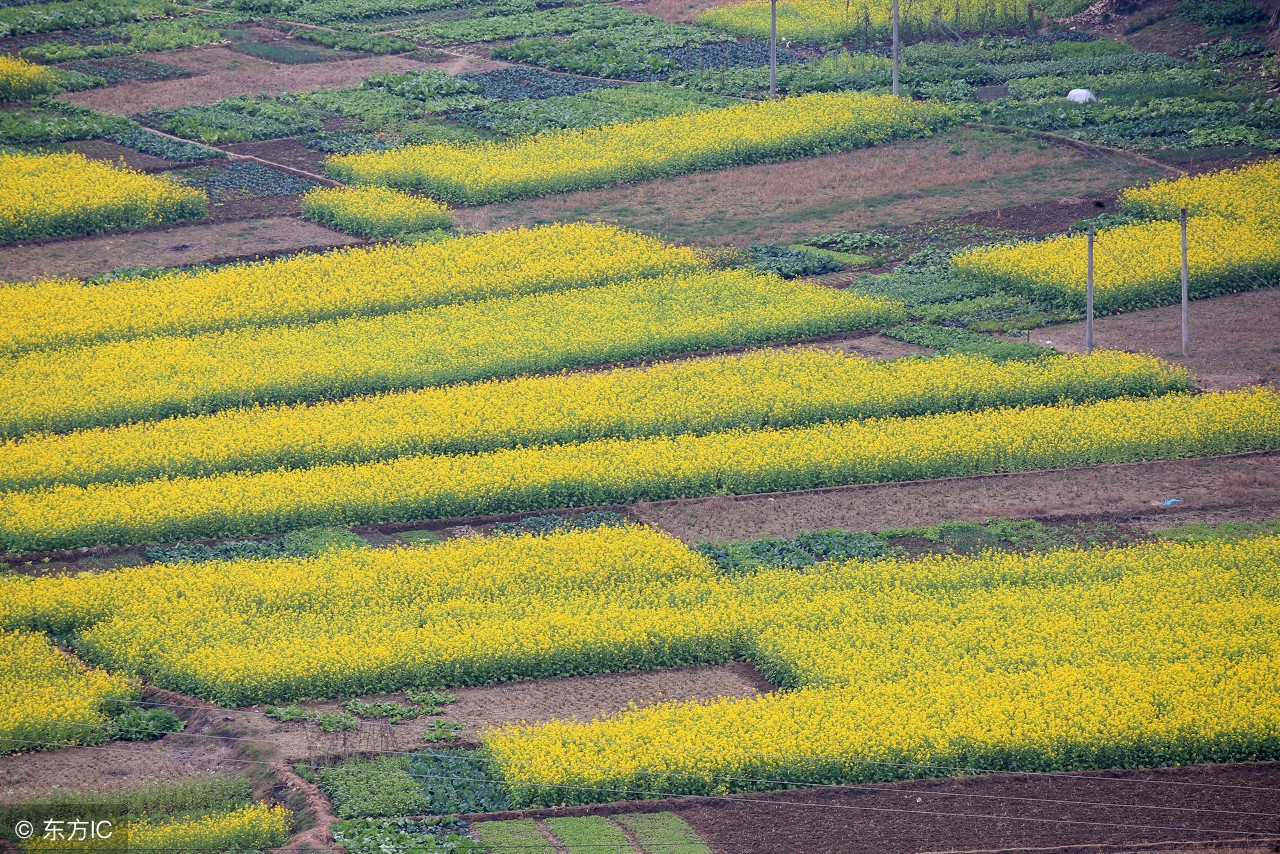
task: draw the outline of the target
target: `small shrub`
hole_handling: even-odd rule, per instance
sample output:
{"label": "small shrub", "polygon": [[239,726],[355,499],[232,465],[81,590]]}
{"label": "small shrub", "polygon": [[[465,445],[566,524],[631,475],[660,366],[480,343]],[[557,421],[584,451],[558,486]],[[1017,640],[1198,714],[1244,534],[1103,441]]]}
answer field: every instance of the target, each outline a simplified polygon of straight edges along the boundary
{"label": "small shrub", "polygon": [[1247,0],[1182,0],[1178,15],[1189,21],[1208,27],[1224,27],[1263,24],[1266,20],[1266,15],[1259,7]]}
{"label": "small shrub", "polygon": [[479,853],[488,850],[470,838],[467,823],[446,817],[428,819],[365,819],[340,821],[331,826],[334,839],[350,854],[405,854],[421,852],[458,852],[462,854]]}
{"label": "small shrub", "polygon": [[155,708],[151,709],[133,708],[117,716],[108,729],[109,736],[116,739],[135,741],[149,741],[158,739],[169,733],[182,732],[186,724],[166,709]]}
{"label": "small shrub", "polygon": [[841,270],[844,265],[827,254],[810,250],[805,248],[772,244],[758,244],[749,247],[750,262],[744,265],[763,273],[772,273],[787,279],[820,275]]}
{"label": "small shrub", "polygon": [[290,34],[292,38],[304,40],[343,50],[352,50],[375,54],[391,54],[412,52],[420,49],[412,42],[391,36],[379,35],[371,35],[363,33],[325,30],[295,29]]}
{"label": "small shrub", "polygon": [[710,559],[722,572],[733,573],[769,566],[800,568],[810,566],[823,561],[856,559],[873,560],[889,556],[892,552],[884,542],[868,535],[832,529],[811,533],[804,533],[789,539],[769,538],[744,542],[732,542],[720,544],[700,543],[693,549]]}
{"label": "small shrub", "polygon": [[891,235],[875,232],[864,233],[858,232],[843,231],[831,234],[821,235],[801,242],[806,245],[853,254],[863,254],[880,249],[896,248],[901,243]]}
{"label": "small shrub", "polygon": [[989,335],[963,329],[942,327],[929,324],[909,324],[884,330],[886,336],[908,343],[937,350],[941,354],[955,353],[988,357],[997,362],[1014,360],[1027,361],[1054,354],[1054,350],[1030,343],[1002,341]]}
{"label": "small shrub", "polygon": [[345,712],[323,713],[314,710],[301,708],[295,704],[287,707],[265,706],[264,713],[269,717],[282,722],[294,722],[299,721],[316,724],[321,730],[327,733],[342,731],[353,731],[359,728],[359,720]]}
{"label": "small shrub", "polygon": [[405,756],[387,756],[373,759],[350,760],[333,767],[299,767],[299,772],[315,782],[332,800],[336,814],[343,819],[377,818],[425,814],[432,810],[431,801],[418,780],[409,772],[410,758]]}

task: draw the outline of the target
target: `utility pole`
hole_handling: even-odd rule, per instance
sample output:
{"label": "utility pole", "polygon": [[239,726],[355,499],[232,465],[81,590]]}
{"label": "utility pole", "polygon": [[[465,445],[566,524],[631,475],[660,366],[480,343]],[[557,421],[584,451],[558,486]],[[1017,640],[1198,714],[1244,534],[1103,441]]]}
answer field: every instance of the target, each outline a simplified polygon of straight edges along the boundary
{"label": "utility pole", "polygon": [[770,99],[776,99],[777,93],[777,0],[771,0],[771,24],[770,47]]}
{"label": "utility pole", "polygon": [[1187,238],[1187,208],[1182,208],[1180,213],[1181,247],[1181,351],[1183,358],[1189,356],[1189,280]]}
{"label": "utility pole", "polygon": [[899,89],[899,0],[893,0],[892,7],[892,93],[895,97],[900,94]]}
{"label": "utility pole", "polygon": [[1093,347],[1094,309],[1094,251],[1095,231],[1094,226],[1090,225],[1088,231],[1087,272],[1086,299],[1086,355],[1091,354]]}

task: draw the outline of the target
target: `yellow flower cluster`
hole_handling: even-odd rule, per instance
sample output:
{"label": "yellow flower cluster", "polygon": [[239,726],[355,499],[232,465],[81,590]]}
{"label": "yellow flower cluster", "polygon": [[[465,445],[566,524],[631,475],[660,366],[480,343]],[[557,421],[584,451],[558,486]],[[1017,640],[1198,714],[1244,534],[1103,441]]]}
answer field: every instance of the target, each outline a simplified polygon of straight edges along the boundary
{"label": "yellow flower cluster", "polygon": [[176,478],[117,485],[67,486],[5,494],[0,506],[0,544],[16,550],[37,550],[105,543],[136,543],[279,532],[315,525],[465,516],[718,494],[742,494],[832,486],[1208,455],[1280,447],[1280,398],[1267,389],[1233,393],[1118,400],[1075,406],[1050,406],[826,424],[783,430],[768,429],[628,440],[614,439],[458,456],[417,456],[382,462],[196,478]]}
{"label": "yellow flower cluster", "polygon": [[154,850],[193,850],[208,851],[212,849],[232,851],[259,850],[280,847],[288,841],[292,824],[292,812],[283,806],[268,806],[264,804],[253,804],[198,817],[155,823],[143,821],[130,823],[128,828],[129,846]]}
{"label": "yellow flower cluster", "polygon": [[195,816],[185,816],[157,822],[144,819],[131,821],[124,827],[112,829],[113,836],[109,840],[47,839],[38,836],[19,847],[25,854],[70,854],[80,852],[135,850],[172,852],[187,851],[251,851],[280,847],[288,841],[292,825],[293,813],[283,806],[269,806],[259,803]]}
{"label": "yellow flower cluster", "polygon": [[769,781],[858,781],[951,772],[957,767],[1043,769],[1201,762],[1274,756],[1280,704],[1272,661],[1280,654],[1280,537],[1190,545],[1166,543],[1119,549],[821,565],[805,571],[766,569],[744,576],[720,576],[706,559],[651,528],[627,527],[537,536],[458,540],[422,549],[336,550],[314,558],[138,567],[105,574],[0,581],[0,626],[77,632],[86,658],[123,673],[146,674],[160,685],[231,704],[382,692],[421,683],[466,684],[747,658],[793,692],[750,700],[665,704],[584,724],[562,722],[488,732],[485,744],[521,804],[609,798],[569,786],[703,793],[777,786]]}
{"label": "yellow flower cluster", "polygon": [[[802,43],[835,43],[857,38],[881,38],[889,34],[892,24],[892,0],[789,0],[786,6],[778,8],[777,25],[779,38]],[[944,4],[904,0],[900,6],[900,26],[908,33],[936,32],[933,21],[935,15],[940,15],[945,25],[960,31],[986,32],[1028,25],[1028,6],[1020,0],[949,0]],[[767,40],[770,35],[770,5],[768,0],[750,0],[746,2],[720,6],[703,11],[695,20],[699,24],[754,39]]]}
{"label": "yellow flower cluster", "polygon": [[91,287],[72,281],[8,287],[0,304],[0,353],[15,354],[31,350],[160,335],[189,335],[207,331],[319,321],[355,315],[377,315],[472,300],[594,286],[610,282],[701,270],[704,266],[692,251],[665,245],[649,237],[611,226],[570,224],[475,235],[428,244],[345,249],[194,273],[176,273]]}
{"label": "yellow flower cluster", "polygon": [[[1180,207],[1188,207],[1188,264],[1189,294],[1196,299],[1258,288],[1280,280],[1280,161],[1268,161],[1232,171],[1211,173],[1127,189],[1120,199],[1123,210],[1158,219],[1104,230],[1095,239],[1095,309],[1100,313],[1135,310],[1173,303],[1181,299],[1181,236],[1177,219]],[[1076,234],[1039,242],[980,248],[953,257],[953,266],[965,277],[1040,301],[1081,310],[1086,306],[1087,236]]]}
{"label": "yellow flower cluster", "polygon": [[714,605],[715,573],[710,563],[671,538],[647,528],[632,527],[539,537],[458,539],[427,549],[345,549],[315,558],[228,562],[217,566],[185,564],[149,566],[96,575],[0,581],[0,625],[79,629],[81,654],[116,672],[153,674],[160,684],[232,705],[382,692],[417,684],[475,684],[606,671],[674,666],[729,658],[729,614]]}
{"label": "yellow flower cluster", "polygon": [[48,69],[12,55],[0,55],[0,102],[23,101],[37,95],[52,93],[60,91],[56,75]]}
{"label": "yellow flower cluster", "polygon": [[746,355],[665,363],[650,367],[495,381],[292,407],[263,407],[0,443],[0,493],[68,483],[81,485],[314,466],[342,462],[366,462],[420,454],[450,454],[583,441],[610,437],[633,438],[865,418],[1151,395],[1190,390],[1188,374],[1148,356],[1100,351],[1093,355],[996,364],[984,358],[958,355],[930,359],[875,362],[815,349],[757,351]]}
{"label": "yellow flower cluster", "polygon": [[0,674],[4,675],[0,688],[0,753],[36,751],[50,745],[94,743],[103,740],[102,727],[109,722],[103,708],[109,701],[133,699],[137,690],[124,679],[99,671],[85,669],[81,664],[57,650],[44,635],[0,629]]}
{"label": "yellow flower cluster", "polygon": [[0,153],[0,242],[139,227],[151,224],[203,217],[207,212],[207,198],[202,190],[182,187],[166,179],[88,159],[79,153],[51,154]]}
{"label": "yellow flower cluster", "polygon": [[484,741],[502,776],[515,786],[513,802],[545,804],[610,799],[609,788],[696,794],[779,787],[777,781],[833,783],[953,774],[962,769],[1053,770],[1181,764],[1275,757],[1280,710],[1273,663],[1279,654],[1280,536],[1232,544],[1160,545],[1027,556],[1001,554],[976,558],[930,558],[914,563],[853,563],[805,572],[767,570],[748,576],[728,598],[739,610],[747,657],[796,690],[755,699],[657,705],[584,724],[562,722],[490,732]]}
{"label": "yellow flower cluster", "polygon": [[383,152],[332,156],[327,162],[326,172],[342,182],[423,190],[439,200],[476,204],[605,186],[763,161],[788,159],[868,146],[900,138],[927,135],[955,120],[954,112],[938,103],[852,93],[820,94],[659,118],[589,130],[548,133],[513,142],[468,144],[438,143]]}
{"label": "yellow flower cluster", "polygon": [[335,188],[319,187],[304,195],[302,201],[302,215],[306,218],[347,233],[378,239],[449,228],[455,223],[448,207],[427,199],[394,190],[371,186],[355,188]]}
{"label": "yellow flower cluster", "polygon": [[1190,216],[1215,215],[1248,223],[1268,222],[1273,224],[1280,220],[1280,159],[1270,159],[1231,170],[1206,173],[1158,182],[1146,186],[1130,188],[1121,193],[1120,204],[1123,210],[1140,215],[1164,219],[1176,219],[1181,208],[1186,207]]}
{"label": "yellow flower cluster", "polygon": [[[1095,248],[1095,311],[1101,314],[1137,310],[1176,303],[1181,299],[1181,228],[1176,221],[1160,220],[1119,226],[1097,234]],[[1036,301],[1083,310],[1086,304],[1087,266],[1087,236],[1077,234],[1053,237],[1040,242],[978,248],[952,257],[953,266],[962,276]],[[1256,280],[1244,274],[1247,267],[1266,281],[1276,281],[1280,271],[1280,227],[1264,224],[1245,224],[1209,214],[1190,220],[1188,231],[1189,294],[1193,298],[1203,298],[1257,288]]]}
{"label": "yellow flower cluster", "polygon": [[708,348],[804,337],[883,325],[904,317],[901,303],[740,271],[710,271],[681,276],[666,276],[599,287],[499,299],[372,317],[354,317],[301,327],[253,328],[181,338],[161,337],[28,354],[8,359],[0,379],[0,437],[112,424],[232,408],[256,402],[299,402],[537,372]]}

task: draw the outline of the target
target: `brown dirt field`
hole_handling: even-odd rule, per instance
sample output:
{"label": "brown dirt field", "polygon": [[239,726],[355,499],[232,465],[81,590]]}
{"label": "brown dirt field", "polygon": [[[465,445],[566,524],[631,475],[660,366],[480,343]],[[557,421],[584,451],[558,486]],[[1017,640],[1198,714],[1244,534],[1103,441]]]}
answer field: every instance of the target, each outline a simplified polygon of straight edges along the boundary
{"label": "brown dirt field", "polygon": [[[1280,451],[1225,457],[1139,463],[886,484],[861,485],[767,495],[729,496],[634,504],[625,508],[629,516],[667,531],[685,542],[744,540],[766,537],[792,537],[801,532],[832,528],[872,532],[890,528],[926,526],[952,520],[981,522],[993,518],[1050,520],[1083,518],[1130,523],[1141,521],[1158,528],[1209,518],[1238,518],[1259,520],[1280,517]],[[1180,498],[1182,503],[1165,509],[1163,500]]]}
{"label": "brown dirt field", "polygon": [[131,115],[154,109],[165,109],[213,102],[232,95],[261,92],[299,91],[353,86],[372,74],[394,71],[408,71],[438,68],[449,73],[487,70],[504,64],[476,58],[446,55],[428,60],[411,59],[403,56],[374,56],[302,65],[276,64],[221,47],[183,49],[154,54],[154,59],[190,70],[194,77],[145,82],[129,81],[113,87],[66,94],[60,97],[67,101],[111,113]]}
{"label": "brown dirt field", "polygon": [[[430,745],[420,736],[433,719],[465,724],[456,747],[478,747],[477,735],[485,729],[509,723],[534,723],[557,719],[574,719],[586,721],[627,709],[632,702],[640,707],[668,701],[709,700],[721,697],[745,698],[767,693],[776,689],[748,663],[732,662],[727,664],[513,682],[494,685],[448,689],[460,699],[444,707],[444,714],[438,718],[421,718],[395,725],[366,720],[356,732],[325,734],[302,722],[279,723],[262,717],[262,726],[282,755],[291,758],[328,757],[349,752],[374,751],[410,751]],[[372,702],[408,702],[404,692],[360,698]],[[342,702],[334,701],[299,704],[325,712],[340,711]],[[257,711],[241,710],[237,715],[257,715]]]}
{"label": "brown dirt field", "polygon": [[324,176],[324,160],[327,155],[323,152],[307,148],[305,144],[293,139],[279,139],[260,142],[241,143],[223,146],[223,150],[236,154],[251,156],[261,160],[320,176]]}
{"label": "brown dirt field", "polygon": [[[189,721],[187,732],[169,735],[154,742],[114,742],[98,747],[75,747],[36,753],[0,756],[0,802],[11,802],[36,798],[59,792],[87,793],[128,789],[216,774],[225,775],[243,773],[243,763],[238,761],[234,744],[205,736],[209,717],[202,712],[199,717]],[[174,709],[174,713],[185,719],[193,718],[192,710]]]}
{"label": "brown dirt field", "polygon": [[623,0],[616,4],[631,11],[655,16],[674,23],[691,23],[698,13],[710,8],[728,4],[732,0]]}
{"label": "brown dirt field", "polygon": [[823,786],[706,798],[669,798],[565,808],[531,809],[466,816],[469,822],[560,816],[614,816],[625,813],[676,812],[719,854],[776,854],[780,851],[803,851],[807,854],[900,854],[949,853],[995,854],[999,851],[1138,851],[1233,850],[1259,854],[1280,848],[1280,814],[1275,813],[1276,794],[1280,789],[1280,762],[1249,762],[1129,771],[1102,771],[1059,773],[1004,773],[854,786]]}
{"label": "brown dirt field", "polygon": [[[1272,288],[1191,302],[1189,306],[1190,355],[1185,359],[1181,356],[1181,307],[1176,305],[1095,319],[1094,332],[1095,348],[1152,353],[1172,363],[1186,367],[1192,374],[1198,387],[1208,389],[1231,389],[1269,382],[1280,383],[1280,289]],[[1032,342],[1071,352],[1083,352],[1086,324],[1079,322],[1048,327],[1032,332]]]}
{"label": "brown dirt field", "polygon": [[1280,788],[1280,762],[1259,762],[1129,771],[1106,771],[1048,774],[996,774],[852,786],[817,787],[706,798],[673,798],[602,805],[467,816],[473,821],[498,818],[674,812],[689,823],[715,852],[755,854],[801,851],[811,854],[922,854],[928,852],[1062,851],[1067,850],[1125,851],[1200,850],[1274,851],[1280,836],[1280,817],[1274,808]]}
{"label": "brown dirt field", "polygon": [[[902,225],[1018,205],[1089,196],[1110,199],[1129,179],[1073,148],[1022,140],[978,129],[967,128],[937,137],[782,163],[753,165],[616,187],[458,210],[458,219],[464,226],[489,230],[520,225],[582,219],[615,223],[681,242],[741,245],[759,241],[783,242],[830,231]],[[1142,177],[1154,177],[1158,170],[1138,164]]]}
{"label": "brown dirt field", "polygon": [[17,282],[60,277],[83,278],[123,267],[178,266],[225,259],[230,256],[251,258],[257,255],[327,248],[364,242],[304,220],[288,216],[268,216],[260,219],[218,222],[202,221],[187,225],[93,236],[81,239],[30,245],[19,244],[0,247],[0,279]]}
{"label": "brown dirt field", "polygon": [[103,140],[71,141],[65,145],[70,150],[79,152],[90,159],[107,161],[114,164],[123,161],[127,167],[144,172],[160,172],[183,166],[183,164],[160,157],[146,154]]}

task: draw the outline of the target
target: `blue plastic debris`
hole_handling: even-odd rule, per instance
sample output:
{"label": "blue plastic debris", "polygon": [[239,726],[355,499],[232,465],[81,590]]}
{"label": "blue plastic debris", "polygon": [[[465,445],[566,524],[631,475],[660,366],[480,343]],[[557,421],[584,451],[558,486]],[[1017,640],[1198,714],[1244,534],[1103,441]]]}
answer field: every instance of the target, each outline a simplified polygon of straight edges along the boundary
{"label": "blue plastic debris", "polygon": [[1164,501],[1162,506],[1171,506],[1182,503],[1180,499],[1176,498],[1172,498]]}

